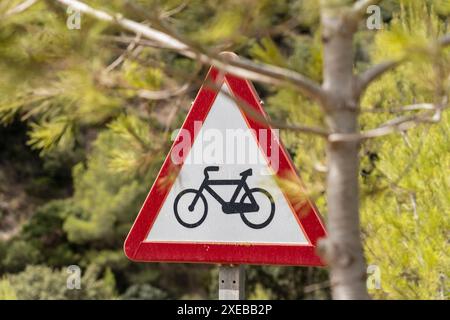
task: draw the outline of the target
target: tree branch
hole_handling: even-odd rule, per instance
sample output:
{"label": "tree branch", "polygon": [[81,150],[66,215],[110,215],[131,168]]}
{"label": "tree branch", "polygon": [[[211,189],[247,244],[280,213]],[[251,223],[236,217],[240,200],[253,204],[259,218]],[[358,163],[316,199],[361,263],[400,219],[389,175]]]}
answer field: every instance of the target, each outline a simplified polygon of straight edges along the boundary
{"label": "tree branch", "polygon": [[229,99],[235,102],[240,109],[254,120],[262,124],[271,126],[271,127],[279,129],[284,129],[289,130],[300,133],[312,134],[327,138],[329,136],[329,132],[327,129],[320,127],[315,127],[302,125],[290,124],[278,121],[273,120],[257,112],[245,101],[233,95],[226,91],[222,90],[222,88],[215,83],[210,81],[206,81],[204,85],[210,88],[223,94]]}
{"label": "tree branch", "polygon": [[159,90],[157,91],[147,90],[141,89],[140,91],[139,89],[137,94],[140,98],[150,100],[165,100],[170,98],[176,96],[183,94],[188,91],[190,85],[187,83],[178,88],[174,89]]}
{"label": "tree branch", "polygon": [[357,86],[358,94],[362,94],[369,84],[374,81],[380,77],[386,72],[390,70],[394,69],[402,63],[405,59],[397,59],[399,60],[394,60],[382,62],[372,67],[361,74],[357,76]]}
{"label": "tree branch", "polygon": [[139,48],[140,47],[136,45],[140,40],[141,35],[140,34],[136,34],[135,38],[129,43],[125,51],[108,66],[105,70],[106,73],[110,72],[120,65],[121,63],[125,61],[126,57],[137,48]]}
{"label": "tree branch", "polygon": [[176,35],[167,33],[167,30],[161,31],[137,22],[124,18],[120,15],[112,15],[100,10],[95,9],[82,2],[75,0],[55,0],[55,1],[70,7],[83,13],[104,21],[115,23],[132,32],[138,34],[142,34],[143,37],[161,44],[164,48],[176,51],[185,56],[199,61],[204,64],[211,64],[222,70],[250,80],[273,84],[289,83],[294,85],[309,97],[322,103],[325,99],[325,94],[321,86],[312,80],[294,71],[278,67],[260,63],[256,63],[250,60],[242,58],[237,61],[232,60],[212,54],[203,51],[199,52],[182,39],[177,38]]}
{"label": "tree branch", "polygon": [[414,104],[405,106],[398,108],[387,109],[387,110],[373,108],[369,109],[361,109],[361,112],[378,113],[396,113],[413,111],[424,110],[434,110],[435,108],[434,104],[428,103],[421,103],[417,104]]}
{"label": "tree branch", "polygon": [[30,7],[34,5],[37,1],[38,0],[25,0],[25,1],[14,7],[8,10],[3,16],[4,18],[7,17],[20,13],[26,10]]}
{"label": "tree branch", "polygon": [[[408,60],[408,57],[404,57],[396,60],[385,61],[373,66],[361,74],[357,76],[357,86],[358,94],[360,94],[367,88],[370,83],[374,81],[380,77],[386,72],[394,69],[400,65]],[[436,42],[437,46],[443,48],[450,45],[450,33],[440,38]]]}
{"label": "tree branch", "polygon": [[[442,111],[446,108],[447,100],[445,99],[441,106],[436,106],[431,110],[418,114],[398,117],[391,120],[377,128],[358,133],[333,133],[328,136],[328,140],[331,142],[356,141],[366,140],[367,139],[384,136],[396,132],[403,132],[423,123],[438,123],[441,119]],[[408,106],[411,108],[414,106]]]}

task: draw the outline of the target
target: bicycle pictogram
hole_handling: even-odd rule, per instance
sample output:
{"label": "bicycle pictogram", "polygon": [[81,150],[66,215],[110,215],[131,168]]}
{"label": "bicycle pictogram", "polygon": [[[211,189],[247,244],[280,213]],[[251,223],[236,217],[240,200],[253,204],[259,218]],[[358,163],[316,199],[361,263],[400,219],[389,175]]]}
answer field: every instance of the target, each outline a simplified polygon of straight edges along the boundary
{"label": "bicycle pictogram", "polygon": [[[241,179],[221,180],[213,180],[209,178],[208,172],[219,171],[219,166],[209,166],[204,169],[204,177],[203,181],[198,189],[186,189],[180,192],[176,197],[174,203],[174,211],[177,221],[183,226],[187,228],[194,228],[200,226],[204,221],[208,213],[208,203],[204,194],[205,190],[220,204],[224,214],[239,214],[243,222],[248,226],[254,229],[261,229],[269,225],[273,218],[275,213],[275,204],[272,195],[266,190],[262,188],[250,188],[247,183],[247,178],[252,175],[252,169],[248,169],[240,173]],[[230,201],[226,201],[217,193],[213,190],[211,186],[236,186]],[[238,202],[237,199],[243,189],[244,193]],[[265,205],[260,204],[265,201]]]}

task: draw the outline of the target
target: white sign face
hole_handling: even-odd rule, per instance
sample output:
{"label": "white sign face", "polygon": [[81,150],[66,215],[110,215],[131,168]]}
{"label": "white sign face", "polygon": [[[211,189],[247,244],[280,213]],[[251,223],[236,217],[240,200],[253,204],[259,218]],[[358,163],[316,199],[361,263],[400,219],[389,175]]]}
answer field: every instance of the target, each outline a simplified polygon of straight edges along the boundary
{"label": "white sign face", "polygon": [[230,91],[225,83],[221,89],[226,93],[220,92],[217,96],[174,182],[144,242],[211,243],[232,243],[291,244],[304,245],[309,243],[298,221],[294,210],[277,184],[266,159],[238,106],[228,95]]}

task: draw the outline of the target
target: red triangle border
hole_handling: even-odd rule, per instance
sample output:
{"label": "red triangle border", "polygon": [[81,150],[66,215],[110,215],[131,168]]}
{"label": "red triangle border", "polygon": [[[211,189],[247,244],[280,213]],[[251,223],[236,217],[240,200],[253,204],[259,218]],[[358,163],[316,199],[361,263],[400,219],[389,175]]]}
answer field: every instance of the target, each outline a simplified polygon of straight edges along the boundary
{"label": "red triangle border", "polygon": [[[303,208],[294,209],[297,220],[310,243],[306,245],[276,244],[246,244],[224,243],[152,242],[144,241],[152,227],[166,198],[169,193],[175,179],[163,184],[158,182],[169,179],[170,174],[180,169],[182,165],[175,165],[171,160],[170,155],[174,147],[179,141],[180,137],[176,137],[170,151],[124,243],[124,250],[127,257],[133,261],[152,262],[170,262],[236,264],[302,265],[307,266],[323,266],[324,264],[316,253],[316,245],[319,238],[326,237],[326,231],[317,210],[312,202],[308,201]],[[182,127],[190,132],[193,144],[197,133],[194,129],[194,121],[204,122],[218,94],[217,90],[225,82],[236,99],[241,99],[258,114],[267,117],[259,98],[251,82],[227,73],[222,73],[216,67],[211,67],[204,83],[195,99]],[[279,150],[279,167],[277,173],[278,178],[288,177],[302,184],[290,157],[280,141],[276,138],[272,138],[268,143],[277,143]],[[257,131],[263,129],[272,130],[267,123],[258,122],[241,110],[244,117],[249,127]],[[289,197],[285,194],[288,203],[293,203]],[[207,85],[214,83],[214,89]],[[266,150],[261,149],[267,157]]]}

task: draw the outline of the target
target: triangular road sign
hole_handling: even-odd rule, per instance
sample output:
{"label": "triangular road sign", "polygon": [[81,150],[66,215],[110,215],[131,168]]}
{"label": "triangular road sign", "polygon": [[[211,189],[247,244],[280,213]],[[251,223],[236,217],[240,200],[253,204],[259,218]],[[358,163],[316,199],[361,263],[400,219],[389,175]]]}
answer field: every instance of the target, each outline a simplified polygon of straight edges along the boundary
{"label": "triangular road sign", "polygon": [[[301,183],[288,154],[280,142],[276,131],[264,120],[267,116],[252,84],[248,81],[230,74],[225,74],[212,67],[190,110],[127,238],[124,247],[127,257],[135,261],[184,262],[240,264],[315,265],[323,265],[315,250],[318,239],[325,236],[325,229],[313,204],[302,195]],[[290,192],[286,185],[294,186],[294,192]]]}

